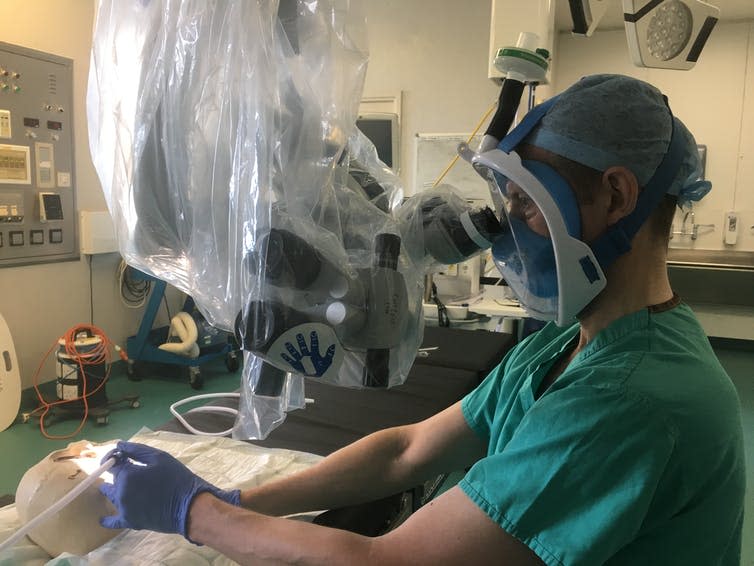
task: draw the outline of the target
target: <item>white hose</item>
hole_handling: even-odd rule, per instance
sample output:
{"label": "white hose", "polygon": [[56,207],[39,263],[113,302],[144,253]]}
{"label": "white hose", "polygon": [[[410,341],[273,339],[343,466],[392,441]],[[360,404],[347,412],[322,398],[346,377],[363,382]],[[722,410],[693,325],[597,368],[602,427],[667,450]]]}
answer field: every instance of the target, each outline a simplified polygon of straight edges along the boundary
{"label": "white hose", "polygon": [[[236,392],[234,393],[222,393],[204,394],[190,397],[173,403],[170,407],[170,411],[177,420],[190,432],[195,435],[215,437],[231,436],[233,428],[218,432],[207,432],[198,430],[191,425],[184,419],[183,415],[178,412],[177,408],[184,404],[205,399],[222,398],[234,398],[239,399],[241,394]],[[197,413],[221,413],[230,415],[234,417],[238,416],[238,411],[230,407],[207,405],[189,410],[184,414]],[[306,398],[305,403],[314,403],[314,399]]]}
{"label": "white hose", "polygon": [[0,544],[0,553],[12,546],[25,536],[32,530],[58,512],[72,501],[98,479],[102,474],[110,469],[116,462],[116,458],[112,457],[107,460],[91,474],[77,485],[69,492],[46,510],[36,516],[27,523],[7,539]]}
{"label": "white hose", "polygon": [[[179,401],[170,405],[170,411],[179,422],[192,434],[204,436],[218,436],[220,437],[232,435],[233,427],[224,431],[211,433],[198,430],[189,424],[178,411],[177,408],[182,405],[191,402],[205,399],[220,398],[240,398],[240,393],[215,393],[194,396]],[[209,405],[189,410],[186,414],[191,413],[224,413],[236,416],[239,412],[231,407],[213,406]]]}

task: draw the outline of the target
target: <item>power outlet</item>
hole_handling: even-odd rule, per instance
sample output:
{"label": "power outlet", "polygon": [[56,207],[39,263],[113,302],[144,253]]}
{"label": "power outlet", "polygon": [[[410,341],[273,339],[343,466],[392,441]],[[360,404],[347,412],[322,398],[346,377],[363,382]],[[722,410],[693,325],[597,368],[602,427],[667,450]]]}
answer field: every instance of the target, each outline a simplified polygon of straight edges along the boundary
{"label": "power outlet", "polygon": [[736,212],[731,211],[726,213],[724,228],[724,243],[727,245],[733,245],[737,242],[739,227],[739,220]]}

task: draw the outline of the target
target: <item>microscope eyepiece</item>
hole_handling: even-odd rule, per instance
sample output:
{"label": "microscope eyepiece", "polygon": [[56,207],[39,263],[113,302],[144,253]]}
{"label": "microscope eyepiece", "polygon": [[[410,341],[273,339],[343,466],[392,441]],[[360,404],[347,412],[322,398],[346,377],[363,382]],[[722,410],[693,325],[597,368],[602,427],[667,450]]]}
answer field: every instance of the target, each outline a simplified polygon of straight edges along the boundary
{"label": "microscope eyepiece", "polygon": [[491,247],[497,237],[503,232],[503,228],[493,212],[488,206],[477,210],[466,210],[460,211],[439,197],[434,197],[423,207],[424,219],[424,231],[425,247],[428,253],[439,262],[448,265],[461,262],[482,250]]}

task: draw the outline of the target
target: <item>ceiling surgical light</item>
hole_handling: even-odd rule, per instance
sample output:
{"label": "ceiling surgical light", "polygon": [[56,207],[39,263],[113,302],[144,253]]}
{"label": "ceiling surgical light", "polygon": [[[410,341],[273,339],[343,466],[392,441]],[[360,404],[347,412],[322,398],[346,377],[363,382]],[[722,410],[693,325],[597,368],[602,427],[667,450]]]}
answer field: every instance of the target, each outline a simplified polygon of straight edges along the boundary
{"label": "ceiling surgical light", "polygon": [[[623,0],[624,23],[630,55],[635,65],[642,67],[687,70],[694,66],[711,33],[719,18],[720,9],[702,0]],[[589,37],[593,34],[611,2],[619,0],[569,0],[569,6],[573,27],[573,33]]]}
{"label": "ceiling surgical light", "polygon": [[635,65],[645,67],[684,70],[690,69],[695,65],[704,46],[719,18],[719,9],[701,0],[623,0],[624,22],[630,54]]}

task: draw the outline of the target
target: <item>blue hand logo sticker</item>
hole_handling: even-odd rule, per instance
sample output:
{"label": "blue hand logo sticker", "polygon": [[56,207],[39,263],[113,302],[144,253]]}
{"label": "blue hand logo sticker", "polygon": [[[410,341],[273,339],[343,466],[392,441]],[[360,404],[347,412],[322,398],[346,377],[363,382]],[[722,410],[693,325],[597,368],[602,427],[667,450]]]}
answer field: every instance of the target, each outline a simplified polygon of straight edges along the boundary
{"label": "blue hand logo sticker", "polygon": [[298,346],[298,351],[291,342],[285,342],[284,346],[290,355],[283,353],[280,354],[281,358],[286,362],[297,372],[306,376],[313,377],[321,377],[329,369],[332,364],[336,348],[335,344],[330,345],[323,356],[319,350],[319,337],[317,331],[310,332],[310,342],[311,346],[308,346],[302,333],[296,334],[296,339]]}
{"label": "blue hand logo sticker", "polygon": [[280,334],[270,347],[267,353],[269,362],[286,371],[309,377],[314,377],[332,383],[340,383],[340,373],[343,366],[345,351],[332,327],[321,323],[308,322],[293,327]]}

